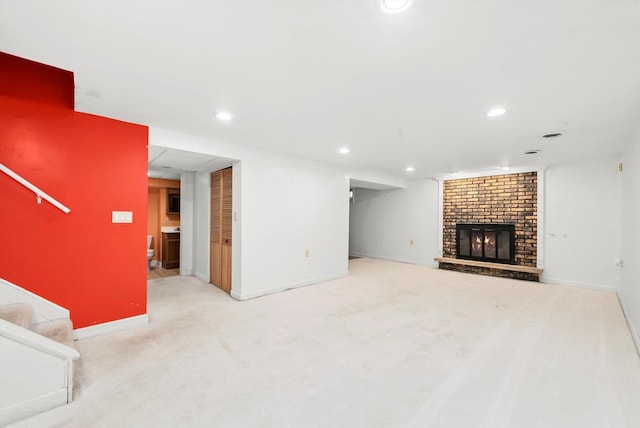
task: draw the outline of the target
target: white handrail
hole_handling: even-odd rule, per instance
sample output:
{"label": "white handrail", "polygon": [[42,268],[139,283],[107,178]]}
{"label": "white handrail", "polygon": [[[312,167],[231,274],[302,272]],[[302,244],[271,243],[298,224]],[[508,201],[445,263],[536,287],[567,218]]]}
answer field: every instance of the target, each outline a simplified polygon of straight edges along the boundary
{"label": "white handrail", "polygon": [[36,194],[37,202],[41,204],[41,199],[43,198],[56,207],[62,211],[68,214],[71,210],[67,207],[59,202],[55,199],[16,173],[1,163],[0,164],[0,170],[8,175],[32,191]]}

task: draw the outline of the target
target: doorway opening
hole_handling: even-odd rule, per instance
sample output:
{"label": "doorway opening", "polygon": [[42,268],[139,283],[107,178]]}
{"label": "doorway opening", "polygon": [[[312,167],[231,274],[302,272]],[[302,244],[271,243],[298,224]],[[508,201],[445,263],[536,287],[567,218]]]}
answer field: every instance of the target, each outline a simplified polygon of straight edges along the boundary
{"label": "doorway opening", "polygon": [[[163,269],[164,277],[173,275],[194,276],[206,283],[210,283],[210,247],[209,242],[210,214],[210,172],[229,167],[238,161],[232,159],[217,157],[212,155],[150,145],[148,155],[149,199],[148,222],[148,235],[153,235],[151,247],[154,252],[154,261],[152,265]],[[164,260],[164,256],[171,256],[169,261]],[[155,181],[163,186],[152,185]]]}
{"label": "doorway opening", "polygon": [[376,204],[369,203],[386,191],[400,189],[400,187],[369,181],[350,178],[349,183],[349,224],[348,257],[349,260],[366,257],[375,257],[381,251],[375,246],[382,243],[372,241],[370,237],[375,235],[375,230],[378,226],[371,219],[375,217]]}

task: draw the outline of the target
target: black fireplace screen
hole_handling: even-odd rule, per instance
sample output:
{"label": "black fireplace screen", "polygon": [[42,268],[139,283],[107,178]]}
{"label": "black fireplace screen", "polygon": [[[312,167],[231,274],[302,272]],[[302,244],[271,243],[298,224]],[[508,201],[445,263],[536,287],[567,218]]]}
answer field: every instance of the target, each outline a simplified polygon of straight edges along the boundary
{"label": "black fireplace screen", "polygon": [[457,258],[464,259],[496,262],[501,263],[515,263],[515,225],[511,224],[481,224],[459,223],[456,226],[456,244]]}

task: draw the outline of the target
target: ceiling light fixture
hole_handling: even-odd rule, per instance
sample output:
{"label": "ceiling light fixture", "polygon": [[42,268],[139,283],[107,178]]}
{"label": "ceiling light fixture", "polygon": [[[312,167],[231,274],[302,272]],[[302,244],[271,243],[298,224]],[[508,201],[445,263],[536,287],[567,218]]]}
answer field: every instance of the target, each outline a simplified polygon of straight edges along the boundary
{"label": "ceiling light fixture", "polygon": [[510,167],[508,166],[502,166],[500,167],[498,168],[505,171],[510,170]]}
{"label": "ceiling light fixture", "polygon": [[406,170],[404,171],[409,172],[414,172],[415,170],[415,168],[410,166],[404,169]]}
{"label": "ceiling light fixture", "polygon": [[217,112],[215,116],[218,120],[224,121],[228,121],[232,120],[232,116],[230,113],[222,111],[218,112]]}
{"label": "ceiling light fixture", "polygon": [[388,13],[399,13],[405,10],[410,7],[414,0],[380,0],[382,10]]}
{"label": "ceiling light fixture", "polygon": [[485,114],[489,117],[495,117],[504,115],[506,113],[506,109],[499,107],[501,108],[495,108],[490,110]]}
{"label": "ceiling light fixture", "polygon": [[337,149],[338,153],[343,154],[348,154],[350,152],[349,148],[345,147],[340,147],[342,148]]}

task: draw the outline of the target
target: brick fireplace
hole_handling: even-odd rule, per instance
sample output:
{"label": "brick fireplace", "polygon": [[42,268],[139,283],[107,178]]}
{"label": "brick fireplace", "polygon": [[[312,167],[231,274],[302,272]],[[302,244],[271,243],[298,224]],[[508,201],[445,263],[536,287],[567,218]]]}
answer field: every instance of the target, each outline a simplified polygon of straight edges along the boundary
{"label": "brick fireplace", "polygon": [[[536,281],[539,281],[539,274],[525,268],[535,268],[537,263],[537,172],[527,172],[450,180],[443,181],[443,259],[456,259],[456,263],[448,263],[439,258],[440,268],[465,272]],[[483,267],[462,261],[471,257],[460,257],[460,245],[456,245],[456,236],[460,234],[460,229],[479,230],[492,230],[492,224],[496,230],[511,228],[513,235],[511,261],[501,261],[510,265],[506,270],[503,264],[497,263],[494,269],[492,264],[483,263]],[[481,260],[492,262],[484,254]],[[523,267],[525,271],[519,271],[517,267]]]}

